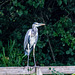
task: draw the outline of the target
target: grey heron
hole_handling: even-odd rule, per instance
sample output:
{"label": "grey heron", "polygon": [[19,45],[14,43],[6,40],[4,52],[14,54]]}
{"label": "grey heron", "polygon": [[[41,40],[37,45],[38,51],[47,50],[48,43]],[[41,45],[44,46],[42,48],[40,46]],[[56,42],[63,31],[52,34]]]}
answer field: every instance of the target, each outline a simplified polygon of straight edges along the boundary
{"label": "grey heron", "polygon": [[37,43],[38,37],[38,28],[37,27],[45,25],[46,24],[35,22],[32,24],[32,29],[29,29],[26,34],[24,40],[24,47],[25,55],[27,55],[28,57],[27,66],[29,66],[29,56],[31,52],[33,49],[33,53],[34,63],[36,67],[35,56],[35,47]]}

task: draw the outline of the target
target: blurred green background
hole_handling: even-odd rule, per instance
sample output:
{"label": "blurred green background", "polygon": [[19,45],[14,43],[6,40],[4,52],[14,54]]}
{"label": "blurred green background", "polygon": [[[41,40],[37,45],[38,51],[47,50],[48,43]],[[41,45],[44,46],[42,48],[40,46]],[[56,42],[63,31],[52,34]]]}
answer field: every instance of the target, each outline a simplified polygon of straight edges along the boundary
{"label": "blurred green background", "polygon": [[[28,29],[31,28],[33,23],[36,22],[40,22],[44,23],[45,21],[46,26],[42,27],[39,28],[39,37],[36,48],[36,62],[38,67],[38,65],[40,66],[59,65],[75,65],[75,0],[0,0],[0,66],[26,66],[27,64],[27,56],[24,56],[24,52],[23,45],[24,37]],[[33,60],[32,52],[31,51],[30,58],[30,65],[32,66],[34,65]],[[54,55],[56,62],[54,62],[51,51],[51,47],[53,52],[54,52]],[[51,46],[50,48],[50,44]]]}

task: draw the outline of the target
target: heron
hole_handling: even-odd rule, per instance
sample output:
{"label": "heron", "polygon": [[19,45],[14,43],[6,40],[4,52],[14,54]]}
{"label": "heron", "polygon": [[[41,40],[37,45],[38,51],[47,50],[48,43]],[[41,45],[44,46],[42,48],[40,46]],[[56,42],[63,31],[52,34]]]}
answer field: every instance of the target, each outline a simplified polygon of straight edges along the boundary
{"label": "heron", "polygon": [[27,54],[28,57],[27,66],[29,66],[29,56],[32,50],[33,50],[33,53],[34,63],[36,67],[35,56],[35,47],[37,43],[38,39],[38,27],[46,25],[43,23],[34,22],[32,25],[32,28],[28,30],[25,36],[24,41],[24,45],[25,57]]}

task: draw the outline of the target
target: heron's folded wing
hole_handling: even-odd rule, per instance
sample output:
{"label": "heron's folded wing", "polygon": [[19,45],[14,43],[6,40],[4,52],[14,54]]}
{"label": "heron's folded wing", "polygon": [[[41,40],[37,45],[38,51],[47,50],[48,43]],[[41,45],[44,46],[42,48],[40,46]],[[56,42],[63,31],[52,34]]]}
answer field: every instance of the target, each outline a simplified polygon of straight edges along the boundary
{"label": "heron's folded wing", "polygon": [[37,32],[36,37],[35,44],[37,44],[38,38],[38,34]]}
{"label": "heron's folded wing", "polygon": [[28,43],[28,40],[31,33],[31,29],[29,29],[26,34],[24,40],[24,50],[25,50]]}

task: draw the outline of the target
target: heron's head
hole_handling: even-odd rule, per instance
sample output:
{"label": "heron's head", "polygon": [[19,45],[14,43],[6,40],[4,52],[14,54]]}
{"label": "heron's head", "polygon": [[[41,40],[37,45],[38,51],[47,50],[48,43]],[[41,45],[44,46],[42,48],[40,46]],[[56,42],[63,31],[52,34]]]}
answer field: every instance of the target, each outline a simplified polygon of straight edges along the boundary
{"label": "heron's head", "polygon": [[46,25],[43,23],[34,22],[32,26],[32,28],[42,26]]}

